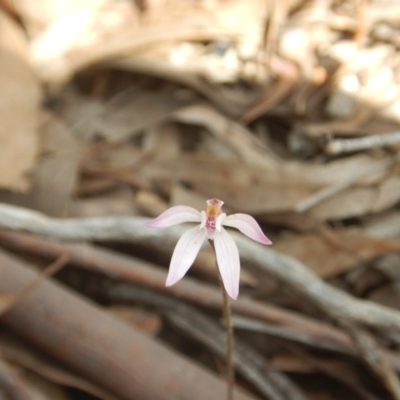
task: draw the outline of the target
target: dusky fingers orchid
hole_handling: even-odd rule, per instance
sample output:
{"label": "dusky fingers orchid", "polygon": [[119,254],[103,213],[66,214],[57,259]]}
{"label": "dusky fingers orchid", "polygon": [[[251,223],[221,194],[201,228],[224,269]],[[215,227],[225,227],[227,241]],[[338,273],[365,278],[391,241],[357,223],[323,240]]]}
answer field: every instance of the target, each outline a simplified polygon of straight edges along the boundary
{"label": "dusky fingers orchid", "polygon": [[215,198],[207,201],[206,211],[198,211],[191,207],[185,206],[175,206],[168,209],[155,219],[146,223],[146,226],[156,228],[164,228],[187,222],[196,222],[200,224],[186,231],[179,240],[172,256],[166,286],[171,286],[181,279],[193,263],[205,239],[213,240],[219,270],[221,274],[224,286],[226,291],[232,299],[236,299],[239,291],[240,263],[238,249],[233,239],[223,227],[226,226],[235,228],[253,240],[268,246],[272,243],[264,234],[256,221],[252,216],[240,213],[227,216],[221,209],[224,202]]}

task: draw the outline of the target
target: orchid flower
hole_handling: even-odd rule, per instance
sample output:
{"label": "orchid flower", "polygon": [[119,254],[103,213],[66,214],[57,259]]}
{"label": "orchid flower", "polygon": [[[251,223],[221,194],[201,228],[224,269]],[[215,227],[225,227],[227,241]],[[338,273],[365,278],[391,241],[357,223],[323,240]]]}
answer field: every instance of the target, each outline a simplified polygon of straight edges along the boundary
{"label": "orchid flower", "polygon": [[236,299],[239,291],[240,265],[239,253],[235,242],[223,226],[229,226],[237,229],[242,233],[255,241],[267,245],[272,243],[264,234],[256,221],[252,216],[245,214],[235,214],[228,216],[220,210],[224,202],[215,198],[207,201],[207,209],[200,212],[190,206],[175,206],[168,209],[155,219],[146,223],[147,227],[164,228],[187,222],[196,222],[200,224],[186,231],[178,241],[172,256],[166,286],[171,286],[180,280],[186,273],[194,261],[205,239],[213,240],[218,267],[221,274],[225,289],[231,298]]}

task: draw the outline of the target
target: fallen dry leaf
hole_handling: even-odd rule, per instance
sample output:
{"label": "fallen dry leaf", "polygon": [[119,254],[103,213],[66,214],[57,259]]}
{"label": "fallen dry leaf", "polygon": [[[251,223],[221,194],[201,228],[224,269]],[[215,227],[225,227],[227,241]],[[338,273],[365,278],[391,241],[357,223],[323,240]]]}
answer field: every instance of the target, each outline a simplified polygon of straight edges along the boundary
{"label": "fallen dry leaf", "polygon": [[[32,53],[38,73],[44,81],[56,84],[63,83],[75,73],[95,64],[128,56],[147,56],[152,61],[164,60],[168,64],[177,66],[183,74],[193,72],[213,82],[233,83],[242,76],[254,81],[265,80],[266,70],[259,67],[257,53],[262,43],[264,26],[267,10],[265,3],[259,0],[254,0],[244,3],[237,0],[204,4],[196,1],[188,1],[177,5],[175,1],[168,0],[146,3],[145,12],[140,13],[135,4],[127,1],[116,2],[103,0],[99,6],[95,7],[91,4],[80,7],[75,7],[54,19],[44,32],[36,38],[32,46]],[[211,47],[202,45],[201,41],[209,41],[215,44]],[[247,67],[243,69],[243,59]]]}
{"label": "fallen dry leaf", "polygon": [[95,138],[102,138],[111,142],[123,142],[137,135],[144,129],[155,124],[164,119],[172,112],[191,102],[190,96],[179,97],[179,91],[173,88],[152,90],[141,85],[130,85],[130,87],[118,93],[105,103],[96,97],[87,97],[76,95],[71,95],[63,114],[64,118],[73,126],[78,136],[89,142]]}
{"label": "fallen dry leaf", "polygon": [[342,219],[361,216],[382,211],[394,206],[400,199],[400,178],[396,175],[384,181],[381,185],[372,185],[368,187],[352,187],[325,200],[310,210],[308,214],[312,217],[318,220],[337,219]]}
{"label": "fallen dry leaf", "polygon": [[227,206],[233,209],[256,214],[294,211],[298,205],[331,186],[340,185],[344,182],[349,183],[314,205],[307,213],[313,220],[321,220],[346,218],[372,212],[378,212],[395,204],[400,197],[400,182],[396,176],[381,181],[394,161],[366,156],[355,156],[325,164],[290,162],[270,164],[270,166],[255,166],[245,160],[233,159],[225,159],[209,154],[184,153],[177,159],[154,159],[139,172],[147,179],[158,181],[176,179],[188,185],[207,197],[217,197],[226,200]]}
{"label": "fallen dry leaf", "polygon": [[74,200],[72,196],[73,191],[77,177],[78,169],[78,165],[82,150],[82,144],[77,141],[72,132],[66,125],[53,114],[46,114],[41,116],[43,121],[39,129],[41,144],[40,159],[32,170],[31,185],[30,190],[25,193],[16,193],[4,192],[0,194],[0,200],[4,202],[16,204],[35,209],[44,212],[49,215],[66,217],[64,216],[73,215],[74,209]]}
{"label": "fallen dry leaf", "polygon": [[278,240],[274,242],[274,249],[281,252],[296,258],[318,275],[324,278],[332,278],[360,264],[382,255],[393,252],[399,251],[399,245],[390,241],[386,240],[371,238],[360,233],[343,230],[329,231],[325,233],[313,234],[305,234],[285,239]]}
{"label": "fallen dry leaf", "polygon": [[257,140],[247,128],[228,118],[211,107],[204,104],[197,104],[184,108],[174,113],[172,117],[180,122],[185,123],[202,126],[208,130],[219,142],[223,143],[223,146],[230,148],[242,159],[246,161],[250,164],[261,166],[272,167],[277,164],[277,159],[272,157],[270,151]]}
{"label": "fallen dry leaf", "polygon": [[32,71],[27,59],[27,43],[22,29],[0,9],[0,85],[2,94],[0,105],[0,187],[18,191],[26,191],[30,185],[29,175],[34,165],[38,151],[38,139],[37,135],[38,115],[40,100],[40,90],[38,82]]}

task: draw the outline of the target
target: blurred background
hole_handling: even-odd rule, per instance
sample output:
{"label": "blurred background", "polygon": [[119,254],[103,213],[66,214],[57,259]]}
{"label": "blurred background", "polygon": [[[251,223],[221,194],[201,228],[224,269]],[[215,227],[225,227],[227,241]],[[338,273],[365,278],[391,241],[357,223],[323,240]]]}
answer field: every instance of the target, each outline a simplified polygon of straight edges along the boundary
{"label": "blurred background", "polygon": [[[209,197],[223,199],[226,213],[241,212],[253,215],[273,242],[272,249],[297,260],[323,281],[357,299],[368,300],[397,312],[400,307],[400,164],[400,3],[393,0],[36,0],[0,0],[0,202],[40,212],[53,219],[119,216],[154,217],[172,205],[188,205],[201,210]],[[274,276],[254,271],[250,263],[243,262],[240,296],[261,306],[271,305],[288,318],[301,318],[286,332],[284,324],[266,316],[264,328],[255,327],[248,321],[237,321],[237,336],[250,360],[238,360],[237,385],[250,396],[242,399],[311,400],[400,399],[397,371],[400,367],[399,334],[370,328],[362,332],[373,347],[359,345],[361,334],[304,300]],[[132,277],[87,269],[82,260],[68,261],[56,279],[100,306],[103,313],[116,317],[164,347],[174,349],[178,357],[186,357],[223,382],[224,369],[223,354],[208,344],[215,338],[214,328],[223,332],[218,306],[156,287]],[[167,399],[164,390],[144,395],[120,393],[76,369],[60,355],[49,354],[34,341],[14,335],[6,322],[0,343],[0,379],[4,399]],[[173,247],[104,241],[96,244],[102,252],[149,264],[165,277]],[[4,229],[0,231],[0,251],[10,252],[39,272],[66,249],[48,253],[52,241],[28,245],[28,236],[13,237]],[[212,254],[204,251],[189,274],[193,285],[218,290]],[[206,318],[203,338],[173,320],[182,306],[181,314]],[[324,325],[346,349],[326,346],[326,336],[310,329],[304,342],[299,339],[302,324]],[[367,356],[368,351],[386,356],[375,365]],[[258,380],[254,381],[243,370],[257,371]],[[206,388],[198,398],[212,399]],[[26,389],[9,389],[10,381]],[[196,399],[189,392],[181,399]]]}

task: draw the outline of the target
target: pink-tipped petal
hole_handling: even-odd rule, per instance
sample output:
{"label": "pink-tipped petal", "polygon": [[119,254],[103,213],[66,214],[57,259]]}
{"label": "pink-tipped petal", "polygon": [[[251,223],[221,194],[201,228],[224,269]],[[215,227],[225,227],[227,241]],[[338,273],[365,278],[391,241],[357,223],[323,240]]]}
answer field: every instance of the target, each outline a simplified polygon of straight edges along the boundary
{"label": "pink-tipped petal", "polygon": [[216,232],[214,238],[214,242],[218,267],[221,274],[225,289],[230,297],[235,300],[237,299],[239,291],[240,267],[240,262],[238,249],[235,242],[226,230],[222,227],[220,232]]}
{"label": "pink-tipped petal", "polygon": [[168,209],[157,217],[157,218],[146,223],[145,225],[149,227],[156,228],[164,228],[183,223],[188,222],[201,222],[201,216],[200,212],[191,207],[185,206],[175,206]]}
{"label": "pink-tipped petal", "polygon": [[239,231],[253,240],[263,244],[269,245],[273,243],[265,236],[260,227],[256,221],[252,216],[245,214],[238,214],[234,214],[226,217],[222,223],[225,226],[229,226],[238,229]]}
{"label": "pink-tipped petal", "polygon": [[182,235],[177,244],[171,259],[169,271],[166,283],[166,286],[170,286],[174,284],[182,278],[193,263],[206,237],[206,232],[198,226],[190,229]]}

